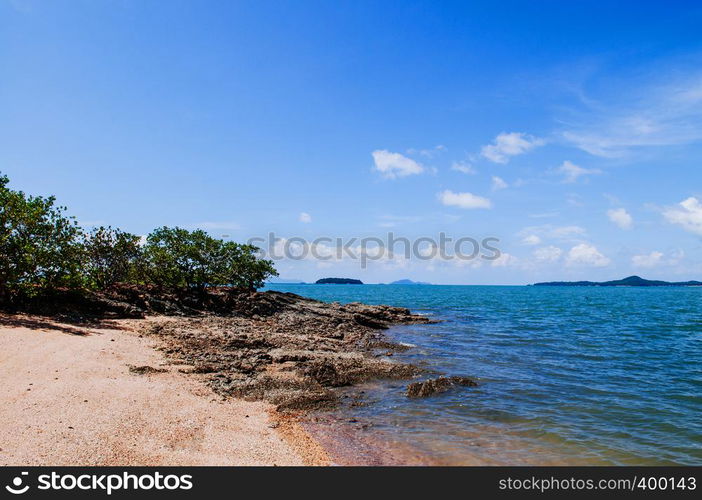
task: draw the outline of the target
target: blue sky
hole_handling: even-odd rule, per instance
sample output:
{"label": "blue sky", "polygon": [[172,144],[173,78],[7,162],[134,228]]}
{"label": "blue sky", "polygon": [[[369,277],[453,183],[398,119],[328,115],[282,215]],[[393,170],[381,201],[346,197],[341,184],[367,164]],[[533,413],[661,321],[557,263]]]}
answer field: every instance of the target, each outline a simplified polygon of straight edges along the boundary
{"label": "blue sky", "polygon": [[110,224],[141,235],[160,225],[198,226],[239,241],[273,232],[283,241],[291,239],[384,237],[389,232],[412,239],[444,232],[452,237],[499,237],[500,260],[460,262],[389,255],[361,269],[356,259],[277,261],[282,278],[312,280],[327,276],[350,276],[377,283],[408,277],[437,283],[517,284],[554,279],[613,279],[633,274],[662,279],[702,279],[702,35],[702,5],[696,2],[601,2],[374,2],[54,1],[0,0],[0,169],[12,178],[12,186],[37,194],[55,194],[85,225]]}

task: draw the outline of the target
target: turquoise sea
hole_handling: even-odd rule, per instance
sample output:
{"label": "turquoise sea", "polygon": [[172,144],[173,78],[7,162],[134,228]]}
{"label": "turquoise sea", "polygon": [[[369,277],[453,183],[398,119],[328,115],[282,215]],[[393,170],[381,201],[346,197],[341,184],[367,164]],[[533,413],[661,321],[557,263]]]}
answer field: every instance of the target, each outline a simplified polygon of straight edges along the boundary
{"label": "turquoise sea", "polygon": [[405,383],[389,382],[374,385],[366,392],[370,405],[352,409],[356,416],[372,423],[374,430],[390,440],[408,445],[442,463],[455,464],[480,462],[502,464],[683,464],[702,465],[702,288],[644,288],[370,285],[274,285],[267,287],[327,301],[398,305],[443,321],[439,324],[395,327],[387,332],[393,340],[416,346],[395,358],[417,363],[437,372],[475,377],[480,385],[476,388],[462,388],[426,399],[410,400],[404,396]]}

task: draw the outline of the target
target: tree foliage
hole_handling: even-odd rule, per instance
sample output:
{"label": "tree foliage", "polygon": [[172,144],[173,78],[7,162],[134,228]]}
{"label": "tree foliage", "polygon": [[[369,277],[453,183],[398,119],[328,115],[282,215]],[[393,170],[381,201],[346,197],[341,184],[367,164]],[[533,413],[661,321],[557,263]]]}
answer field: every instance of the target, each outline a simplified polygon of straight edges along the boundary
{"label": "tree foliage", "polygon": [[65,215],[65,207],[56,206],[54,197],[29,196],[8,188],[9,179],[0,173],[0,304],[10,302],[19,297],[36,295],[42,291],[65,287],[72,289],[104,289],[117,283],[153,284],[164,288],[201,291],[210,286],[226,286],[236,288],[255,289],[261,287],[270,276],[278,276],[272,262],[258,257],[258,247],[215,239],[202,230],[189,231],[185,229],[162,227],[149,234],[143,246],[139,236],[108,227],[100,227],[84,233],[74,218]]}
{"label": "tree foliage", "polygon": [[75,219],[66,216],[64,207],[56,206],[54,197],[41,197],[27,196],[23,192],[10,190],[7,186],[9,178],[0,175],[0,299],[21,293],[31,295],[40,289],[62,286],[80,286],[80,247],[77,243],[80,230]]}
{"label": "tree foliage", "polygon": [[223,242],[223,255],[222,264],[218,281],[223,285],[249,289],[256,289],[262,287],[267,279],[272,276],[279,276],[273,265],[272,261],[259,258],[256,254],[259,252],[259,248],[252,245],[242,245],[232,242]]}
{"label": "tree foliage", "polygon": [[138,278],[136,274],[141,260],[140,237],[120,230],[101,226],[84,235],[82,252],[84,265],[83,269],[88,287],[102,289],[119,282],[127,282]]}
{"label": "tree foliage", "polygon": [[144,260],[147,266],[147,273],[150,281],[161,286],[172,288],[193,288],[201,290],[208,286],[227,286],[250,289],[260,288],[268,277],[277,275],[271,261],[258,258],[255,253],[260,249],[251,245],[243,245],[213,238],[202,230],[188,231],[179,227],[173,228],[163,227],[154,231],[148,236],[144,251]]}

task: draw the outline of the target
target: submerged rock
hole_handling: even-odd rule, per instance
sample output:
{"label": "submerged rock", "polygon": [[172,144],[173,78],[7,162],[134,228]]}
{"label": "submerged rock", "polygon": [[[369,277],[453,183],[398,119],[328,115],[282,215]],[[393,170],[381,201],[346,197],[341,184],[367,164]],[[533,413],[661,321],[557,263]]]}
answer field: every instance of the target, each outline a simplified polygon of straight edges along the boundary
{"label": "submerged rock", "polygon": [[406,392],[407,397],[412,398],[420,398],[430,396],[436,394],[445,392],[456,386],[474,387],[478,385],[475,381],[467,377],[457,376],[440,377],[419,382],[415,382],[408,385]]}

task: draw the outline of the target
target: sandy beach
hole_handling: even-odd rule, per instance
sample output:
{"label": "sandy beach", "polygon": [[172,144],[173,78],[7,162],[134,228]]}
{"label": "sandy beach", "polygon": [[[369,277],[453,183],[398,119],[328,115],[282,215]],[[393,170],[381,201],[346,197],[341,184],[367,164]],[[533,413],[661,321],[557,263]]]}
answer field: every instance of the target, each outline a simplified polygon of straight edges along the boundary
{"label": "sandy beach", "polygon": [[[155,349],[155,340],[141,336],[132,328],[135,320],[120,320],[101,323],[94,328],[59,323],[39,317],[20,315],[0,315],[0,378],[3,388],[0,404],[0,465],[323,465],[329,462],[325,452],[294,422],[277,420],[269,403],[220,398],[195,377],[179,372],[184,367],[167,363],[163,354]],[[129,368],[145,366],[166,371],[145,373]]]}

